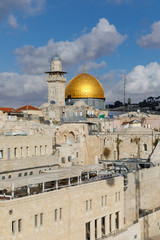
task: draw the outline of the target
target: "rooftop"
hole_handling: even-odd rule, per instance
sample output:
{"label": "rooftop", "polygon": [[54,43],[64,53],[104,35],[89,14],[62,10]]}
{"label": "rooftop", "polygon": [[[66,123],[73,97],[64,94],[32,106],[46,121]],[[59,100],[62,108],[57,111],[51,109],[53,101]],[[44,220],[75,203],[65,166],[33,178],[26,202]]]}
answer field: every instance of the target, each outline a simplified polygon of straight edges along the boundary
{"label": "rooftop", "polygon": [[18,109],[10,108],[6,108],[0,107],[0,110],[7,113],[23,113]]}
{"label": "rooftop", "polygon": [[105,169],[102,164],[97,165],[92,165],[74,166],[67,168],[60,169],[49,171],[44,171],[37,175],[17,178],[15,179],[6,179],[0,180],[0,200],[8,200],[37,194],[50,191],[57,190],[63,188],[75,186],[105,179],[113,178],[113,176],[120,176],[114,173],[110,172]]}
{"label": "rooftop", "polygon": [[18,110],[39,110],[40,112],[40,109],[32,106],[30,105],[26,105],[17,109]]}

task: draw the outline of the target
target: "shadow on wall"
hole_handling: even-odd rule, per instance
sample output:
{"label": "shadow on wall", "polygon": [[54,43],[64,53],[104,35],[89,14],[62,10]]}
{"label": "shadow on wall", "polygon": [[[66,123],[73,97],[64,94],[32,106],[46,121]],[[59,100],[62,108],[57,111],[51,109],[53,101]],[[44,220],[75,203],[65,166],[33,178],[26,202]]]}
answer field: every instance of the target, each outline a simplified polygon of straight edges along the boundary
{"label": "shadow on wall", "polygon": [[144,229],[143,238],[145,240],[149,239],[149,225],[150,227],[148,220],[148,215],[146,216],[144,216],[143,221],[143,225]]}
{"label": "shadow on wall", "polygon": [[135,173],[135,199],[136,209],[135,207],[136,211],[136,219],[140,218],[139,217],[140,202],[141,198],[140,200],[140,184],[139,175],[139,171],[138,171],[136,172]]}
{"label": "shadow on wall", "polygon": [[112,179],[107,179],[106,182],[107,185],[112,186],[115,184],[114,178],[110,178]]}

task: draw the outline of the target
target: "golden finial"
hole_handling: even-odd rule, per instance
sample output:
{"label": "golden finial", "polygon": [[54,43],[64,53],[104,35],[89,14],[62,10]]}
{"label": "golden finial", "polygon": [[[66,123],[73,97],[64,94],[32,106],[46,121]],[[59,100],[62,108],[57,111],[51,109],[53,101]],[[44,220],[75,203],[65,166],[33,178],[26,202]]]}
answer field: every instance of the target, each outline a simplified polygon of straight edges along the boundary
{"label": "golden finial", "polygon": [[83,73],[85,73],[85,63],[83,66]]}

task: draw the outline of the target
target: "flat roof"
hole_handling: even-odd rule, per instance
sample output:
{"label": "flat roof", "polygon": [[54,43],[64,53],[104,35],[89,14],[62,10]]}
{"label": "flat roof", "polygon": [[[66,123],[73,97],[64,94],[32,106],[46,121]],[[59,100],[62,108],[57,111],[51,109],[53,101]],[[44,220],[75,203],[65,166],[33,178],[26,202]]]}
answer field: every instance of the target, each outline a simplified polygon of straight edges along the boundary
{"label": "flat roof", "polygon": [[77,166],[73,166],[69,168],[66,168],[55,170],[37,175],[33,175],[24,177],[20,177],[15,179],[6,179],[0,180],[0,190],[5,190],[3,189],[11,190],[14,188],[16,188],[26,186],[48,182],[65,179],[76,177],[80,176],[82,172],[88,172],[95,171],[99,171],[104,169],[103,165],[97,165],[89,165]]}

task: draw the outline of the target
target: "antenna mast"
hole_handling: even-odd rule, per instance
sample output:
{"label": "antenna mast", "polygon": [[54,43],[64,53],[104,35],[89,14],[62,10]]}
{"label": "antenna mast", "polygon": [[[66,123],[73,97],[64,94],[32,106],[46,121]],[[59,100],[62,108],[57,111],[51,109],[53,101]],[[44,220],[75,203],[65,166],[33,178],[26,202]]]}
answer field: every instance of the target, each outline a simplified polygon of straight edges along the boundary
{"label": "antenna mast", "polygon": [[123,83],[124,85],[124,112],[125,110],[125,104],[126,90],[126,86],[127,82],[126,75],[124,75]]}

